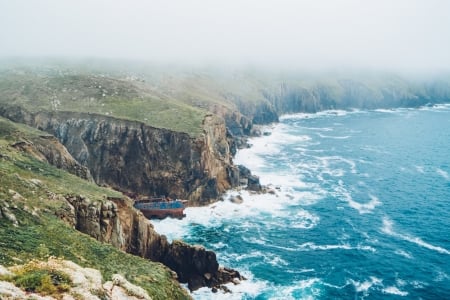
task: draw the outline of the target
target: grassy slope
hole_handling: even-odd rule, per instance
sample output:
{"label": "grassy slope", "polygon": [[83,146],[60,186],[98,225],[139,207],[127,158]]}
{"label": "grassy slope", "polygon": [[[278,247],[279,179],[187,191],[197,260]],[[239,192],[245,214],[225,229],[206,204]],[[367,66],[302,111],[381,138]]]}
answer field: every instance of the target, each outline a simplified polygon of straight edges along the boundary
{"label": "grassy slope", "polygon": [[[103,244],[88,236],[80,233],[69,227],[55,216],[54,211],[64,204],[57,198],[49,195],[79,194],[83,194],[93,200],[102,200],[106,196],[121,196],[117,192],[100,187],[20,153],[10,145],[33,135],[43,133],[11,122],[0,118],[0,204],[1,208],[8,207],[8,211],[14,215],[18,222],[18,226],[14,226],[10,220],[4,217],[0,218],[0,264],[7,265],[20,264],[35,258],[44,258],[48,255],[63,257],[83,266],[95,268],[100,270],[105,280],[110,279],[112,274],[119,273],[125,276],[130,282],[142,286],[155,299],[183,299],[188,297],[176,281],[172,279],[170,271],[159,263],[154,263],[147,260],[124,253],[107,244]],[[22,197],[15,195],[13,191],[19,193]]]}
{"label": "grassy slope", "polygon": [[133,78],[123,78],[119,79],[102,75],[95,75],[70,71],[64,72],[47,72],[20,70],[0,72],[0,105],[13,104],[22,106],[31,111],[45,110],[50,111],[68,111],[97,113],[127,119],[140,121],[157,128],[165,128],[181,132],[185,132],[195,136],[201,133],[201,124],[207,111],[190,105],[178,100],[170,95],[169,91],[161,91]]}

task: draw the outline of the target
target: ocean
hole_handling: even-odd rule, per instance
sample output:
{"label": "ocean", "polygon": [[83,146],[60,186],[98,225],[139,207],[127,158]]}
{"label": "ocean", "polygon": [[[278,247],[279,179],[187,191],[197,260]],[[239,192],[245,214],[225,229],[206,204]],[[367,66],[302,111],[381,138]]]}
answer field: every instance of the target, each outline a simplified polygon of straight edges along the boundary
{"label": "ocean", "polygon": [[[231,190],[224,196],[224,200],[206,207],[186,209],[187,217],[182,220],[167,219],[154,222],[156,230],[171,239],[182,239],[193,244],[200,244],[216,252],[220,264],[237,269],[248,279],[237,285],[229,284],[232,294],[214,293],[205,288],[192,292],[193,299],[450,299],[450,104],[424,108],[362,111],[327,111],[314,114],[299,114],[283,116],[278,124],[262,128],[267,135],[250,139],[251,147],[238,152],[233,162],[247,166],[273,192],[264,194],[256,194],[243,190]],[[230,197],[240,194],[245,201],[241,204],[229,202]]]}

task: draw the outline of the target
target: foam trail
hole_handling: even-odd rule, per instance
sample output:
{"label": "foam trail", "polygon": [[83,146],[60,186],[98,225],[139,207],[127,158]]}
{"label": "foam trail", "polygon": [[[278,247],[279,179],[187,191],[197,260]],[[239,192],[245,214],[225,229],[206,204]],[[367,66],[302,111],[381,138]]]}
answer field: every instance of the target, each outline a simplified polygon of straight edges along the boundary
{"label": "foam trail", "polygon": [[338,249],[345,250],[360,250],[373,252],[377,251],[372,247],[368,246],[359,246],[359,245],[355,247],[348,244],[330,245],[317,245],[313,243],[309,242],[299,245],[300,249],[313,250],[334,250]]}
{"label": "foam trail", "polygon": [[422,174],[426,173],[424,171],[424,167],[422,166],[415,166],[417,171],[418,172]]}
{"label": "foam trail", "polygon": [[327,132],[335,130],[333,128],[325,127],[302,127],[302,128],[310,130],[321,131]]}
{"label": "foam trail", "polygon": [[342,186],[340,186],[335,189],[335,191],[339,196],[344,198],[350,207],[356,210],[361,214],[371,213],[376,207],[382,204],[376,196],[370,195],[368,196],[372,199],[369,202],[365,203],[360,203],[353,200],[349,192],[345,190]]}
{"label": "foam trail", "polygon": [[438,169],[437,167],[436,172],[445,179],[448,180],[450,180],[450,176],[449,176],[448,172],[445,171],[439,168]]}
{"label": "foam trail", "polygon": [[403,250],[397,250],[396,249],[395,254],[402,256],[406,258],[411,259],[413,258],[411,254]]}
{"label": "foam trail", "polygon": [[384,294],[392,294],[402,296],[407,296],[408,294],[408,292],[399,290],[397,287],[393,286],[389,286],[382,290]]}
{"label": "foam trail", "polygon": [[384,113],[393,113],[397,112],[393,109],[376,109],[373,111],[377,112]]}
{"label": "foam trail", "polygon": [[351,137],[349,136],[334,136],[324,135],[320,133],[317,133],[318,136],[322,138],[338,139],[347,139]]}
{"label": "foam trail", "polygon": [[383,226],[381,230],[385,233],[387,234],[398,238],[409,242],[414,243],[422,247],[439,252],[440,253],[450,255],[450,251],[444,248],[437,246],[432,245],[428,243],[417,237],[412,236],[398,233],[393,230],[393,222],[389,218],[385,217],[383,219]]}

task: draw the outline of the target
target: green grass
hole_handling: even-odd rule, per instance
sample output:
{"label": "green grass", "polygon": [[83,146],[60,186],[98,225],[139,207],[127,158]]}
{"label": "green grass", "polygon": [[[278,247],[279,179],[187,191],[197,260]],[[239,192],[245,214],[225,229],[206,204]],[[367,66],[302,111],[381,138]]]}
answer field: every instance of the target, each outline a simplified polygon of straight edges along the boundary
{"label": "green grass", "polygon": [[[19,225],[14,227],[12,220],[0,215],[0,264],[8,266],[18,264],[23,264],[37,258],[44,259],[50,255],[70,260],[84,267],[90,267],[100,270],[105,280],[109,280],[113,274],[118,273],[124,276],[131,282],[142,287],[155,299],[185,299],[190,298],[187,294],[171,276],[171,272],[164,266],[139,257],[133,256],[120,251],[108,244],[101,243],[96,240],[69,227],[62,221],[56,217],[55,212],[65,204],[62,196],[69,194],[81,194],[93,201],[103,201],[108,196],[121,197],[120,193],[107,188],[103,188],[40,161],[10,146],[17,141],[38,136],[41,132],[11,122],[0,118],[0,207],[7,210],[14,215]],[[51,288],[48,281],[50,274],[42,274],[33,272],[16,282],[20,285],[34,285],[34,289],[43,288]]]}
{"label": "green grass", "polygon": [[19,105],[32,112],[43,111],[60,111],[93,113],[142,122],[150,126],[158,128],[164,128],[197,136],[202,132],[202,124],[206,111],[177,100],[169,96],[165,92],[161,93],[139,83],[129,80],[112,78],[96,75],[79,74],[75,75],[65,74],[40,75],[32,72],[17,72],[0,73],[0,105]]}
{"label": "green grass", "polygon": [[3,279],[12,282],[17,286],[28,292],[37,292],[43,295],[51,295],[58,298],[59,294],[70,290],[72,282],[69,275],[57,270],[50,268],[45,268],[41,266],[34,261],[28,263],[15,270],[15,276],[7,276]]}
{"label": "green grass", "polygon": [[107,244],[103,244],[66,226],[63,222],[50,215],[43,216],[38,220],[34,219],[26,212],[17,209],[13,210],[21,225],[14,228],[6,219],[0,219],[0,264],[10,265],[27,262],[35,258],[39,258],[42,253],[42,244],[48,249],[48,255],[59,257],[70,260],[84,267],[90,267],[100,270],[105,280],[110,280],[113,274],[118,273],[124,276],[132,283],[142,287],[155,299],[185,299],[189,298],[176,281],[172,279],[170,271],[162,265],[131,255],[122,252]]}

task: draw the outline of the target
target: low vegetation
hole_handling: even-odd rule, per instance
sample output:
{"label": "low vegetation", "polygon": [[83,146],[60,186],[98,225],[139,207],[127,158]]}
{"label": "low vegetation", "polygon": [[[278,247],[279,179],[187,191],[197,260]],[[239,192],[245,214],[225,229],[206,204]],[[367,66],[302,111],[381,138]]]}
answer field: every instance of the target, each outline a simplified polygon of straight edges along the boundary
{"label": "low vegetation", "polygon": [[44,295],[52,295],[56,296],[62,293],[69,291],[72,283],[72,281],[69,276],[65,273],[53,268],[45,268],[35,261],[33,260],[22,266],[15,268],[14,275],[1,277],[0,279],[13,282],[15,285],[28,292],[38,293]]}
{"label": "low vegetation", "polygon": [[15,105],[23,107],[31,112],[42,111],[66,111],[98,114],[143,122],[150,126],[188,133],[193,136],[198,136],[202,131],[202,122],[206,114],[206,110],[189,105],[172,97],[166,93],[160,92],[142,84],[138,81],[127,78],[118,79],[97,75],[62,73],[41,73],[12,70],[7,72],[0,73],[0,105]]}
{"label": "low vegetation", "polygon": [[16,142],[28,138],[34,134],[44,134],[33,129],[0,118],[0,265],[9,266],[20,264],[27,267],[11,280],[23,288],[46,294],[52,294],[64,289],[71,283],[61,274],[34,268],[32,263],[26,264],[35,259],[45,259],[51,256],[63,258],[74,262],[84,267],[99,269],[105,279],[111,279],[114,274],[121,274],[132,283],[144,288],[153,299],[181,299],[188,298],[186,293],[173,278],[172,272],[162,265],[120,251],[110,245],[101,243],[92,238],[73,229],[55,216],[55,212],[63,205],[64,195],[71,194],[82,194],[93,200],[101,201],[108,196],[122,196],[118,192],[98,186],[33,158],[11,146]]}

